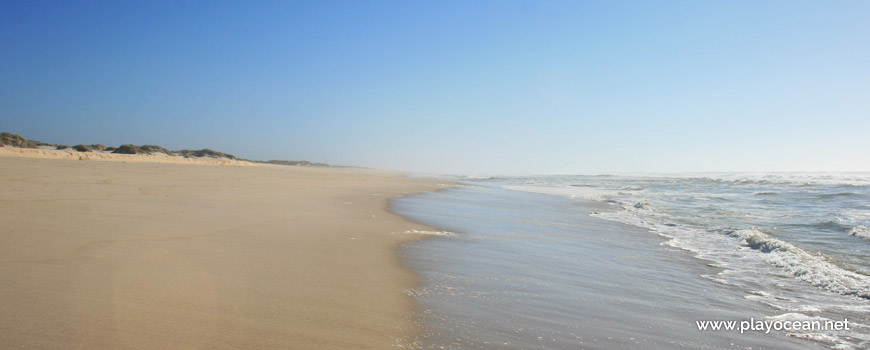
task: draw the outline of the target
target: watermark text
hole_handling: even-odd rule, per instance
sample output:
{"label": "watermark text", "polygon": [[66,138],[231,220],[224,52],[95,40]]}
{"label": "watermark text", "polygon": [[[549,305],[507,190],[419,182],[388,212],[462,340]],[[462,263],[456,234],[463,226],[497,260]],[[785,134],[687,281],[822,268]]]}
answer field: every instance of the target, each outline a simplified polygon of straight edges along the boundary
{"label": "watermark text", "polygon": [[842,321],[827,320],[823,321],[819,320],[757,320],[751,318],[748,320],[700,320],[695,322],[699,331],[738,331],[742,334],[748,331],[755,332],[763,332],[767,334],[773,331],[785,331],[789,332],[843,330],[849,330],[849,322],[847,318]]}

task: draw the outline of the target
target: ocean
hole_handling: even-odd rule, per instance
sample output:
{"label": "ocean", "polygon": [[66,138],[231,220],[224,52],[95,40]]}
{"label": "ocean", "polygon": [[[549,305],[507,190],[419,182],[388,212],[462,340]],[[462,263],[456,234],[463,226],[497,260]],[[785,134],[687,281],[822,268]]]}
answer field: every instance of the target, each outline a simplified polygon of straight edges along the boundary
{"label": "ocean", "polygon": [[[419,321],[425,331],[410,347],[425,349],[825,349],[870,349],[870,173],[762,173],[694,174],[566,175],[474,178],[450,177],[463,183],[461,187],[392,200],[392,211],[439,229],[430,239],[409,243],[402,248],[402,258],[421,278],[421,286],[411,292],[421,305]],[[727,324],[760,326],[742,330],[727,329]],[[723,328],[704,327],[720,320]]]}

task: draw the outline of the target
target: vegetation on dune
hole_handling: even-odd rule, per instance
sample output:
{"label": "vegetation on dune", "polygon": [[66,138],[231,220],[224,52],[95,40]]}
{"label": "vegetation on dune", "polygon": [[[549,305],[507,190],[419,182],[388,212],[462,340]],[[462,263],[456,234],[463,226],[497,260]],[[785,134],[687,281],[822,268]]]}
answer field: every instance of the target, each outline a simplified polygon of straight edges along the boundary
{"label": "vegetation on dune", "polygon": [[35,142],[37,147],[42,146],[57,147],[60,145],[54,144],[38,141],[32,141]]}
{"label": "vegetation on dune", "polygon": [[26,139],[20,135],[3,131],[0,135],[0,145],[23,148],[36,148],[40,146],[47,146],[54,147],[58,150],[72,149],[81,152],[97,152],[108,151],[119,154],[144,154],[163,153],[169,155],[173,155],[182,156],[186,158],[222,158],[259,163],[292,166],[321,167],[331,167],[328,164],[305,161],[275,160],[263,161],[242,159],[238,158],[233,155],[209,149],[171,151],[163,147],[155,145],[145,145],[139,146],[131,144],[125,144],[118,147],[107,146],[100,144],[92,144],[90,145],[80,144],[72,146],[52,144]]}
{"label": "vegetation on dune", "polygon": [[107,147],[101,144],[95,144],[87,145],[83,144],[79,144],[74,146],[60,145],[50,145],[56,147],[56,149],[60,150],[72,148],[73,149],[80,152],[101,152],[107,149]]}
{"label": "vegetation on dune", "polygon": [[75,150],[81,152],[90,152],[94,150],[91,146],[86,145],[82,144],[79,144],[72,147]]}
{"label": "vegetation on dune", "polygon": [[115,149],[112,153],[125,154],[139,154],[143,153],[140,147],[135,145],[129,144],[124,144]]}
{"label": "vegetation on dune", "polygon": [[225,153],[216,151],[209,149],[202,149],[200,150],[184,150],[176,151],[175,154],[186,157],[201,157],[222,158],[237,159],[236,157],[230,154]]}
{"label": "vegetation on dune", "polygon": [[4,132],[0,134],[0,145],[5,146],[9,146],[23,148],[37,148],[39,141],[34,141],[28,140],[20,135],[8,132]]}
{"label": "vegetation on dune", "polygon": [[222,158],[237,159],[234,155],[229,154],[208,149],[196,150],[189,150],[171,151],[161,146],[153,145],[146,145],[138,146],[130,144],[126,144],[112,150],[113,153],[126,154],[144,154],[163,153],[169,155],[175,155],[182,156],[187,158],[196,157]]}
{"label": "vegetation on dune", "polygon": [[110,150],[114,153],[123,154],[144,154],[163,153],[169,155],[174,155],[174,153],[163,147],[155,145],[144,145],[140,146],[129,144],[125,144],[116,148],[112,147],[107,147],[106,150]]}
{"label": "vegetation on dune", "polygon": [[144,145],[139,147],[143,153],[163,153],[169,155],[176,155],[171,151],[163,147],[155,145]]}

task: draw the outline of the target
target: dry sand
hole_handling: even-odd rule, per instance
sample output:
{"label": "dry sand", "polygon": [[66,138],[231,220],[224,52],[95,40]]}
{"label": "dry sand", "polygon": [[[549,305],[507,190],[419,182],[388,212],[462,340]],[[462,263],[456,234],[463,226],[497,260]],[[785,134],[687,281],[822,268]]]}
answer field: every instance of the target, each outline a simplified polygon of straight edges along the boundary
{"label": "dry sand", "polygon": [[411,316],[415,304],[406,292],[416,284],[414,275],[401,266],[395,250],[399,244],[420,235],[392,233],[429,229],[387,212],[387,199],[440,187],[434,180],[412,179],[374,170],[269,166],[199,166],[178,164],[101,162],[0,156],[0,349],[388,349],[413,337],[417,330]]}

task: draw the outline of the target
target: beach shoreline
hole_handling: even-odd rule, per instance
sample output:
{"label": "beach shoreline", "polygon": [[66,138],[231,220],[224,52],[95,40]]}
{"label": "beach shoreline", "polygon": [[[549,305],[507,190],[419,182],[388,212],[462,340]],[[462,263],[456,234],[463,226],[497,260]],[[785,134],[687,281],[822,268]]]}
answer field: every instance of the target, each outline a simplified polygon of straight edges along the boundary
{"label": "beach shoreline", "polygon": [[394,172],[348,168],[320,168],[250,164],[258,166],[193,166],[189,165],[243,165],[239,164],[156,162],[139,155],[104,158],[95,163],[21,152],[16,155],[0,154],[0,200],[6,208],[0,215],[4,224],[0,231],[0,305],[5,311],[0,317],[0,342],[11,348],[266,348],[381,349],[413,342],[419,331],[415,319],[416,301],[408,294],[420,281],[401,261],[398,250],[404,243],[426,237],[416,232],[433,230],[389,211],[389,199],[446,187],[443,181],[406,177]]}
{"label": "beach shoreline", "polygon": [[[822,340],[810,341],[786,332],[761,333],[757,332],[738,333],[701,331],[695,322],[699,320],[771,319],[790,318],[796,315],[756,302],[758,296],[733,285],[722,284],[714,277],[727,269],[666,244],[667,239],[647,229],[597,217],[607,204],[541,193],[505,189],[502,183],[480,182],[440,192],[406,197],[394,201],[394,211],[420,223],[448,230],[454,234],[405,245],[402,256],[423,282],[414,294],[422,308],[418,314],[424,330],[414,348],[425,349],[636,348],[652,349],[695,348],[824,349],[846,337],[838,333]],[[861,317],[847,316],[850,322]]]}

